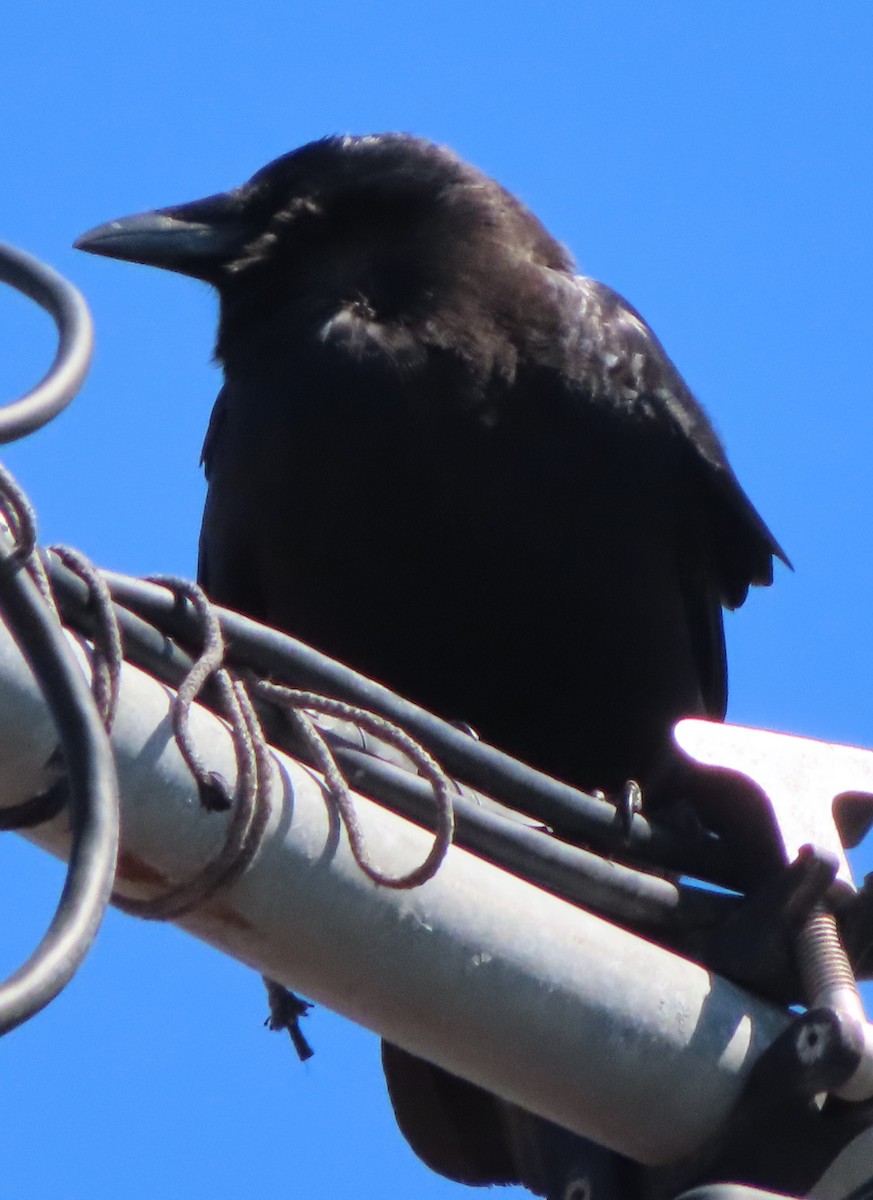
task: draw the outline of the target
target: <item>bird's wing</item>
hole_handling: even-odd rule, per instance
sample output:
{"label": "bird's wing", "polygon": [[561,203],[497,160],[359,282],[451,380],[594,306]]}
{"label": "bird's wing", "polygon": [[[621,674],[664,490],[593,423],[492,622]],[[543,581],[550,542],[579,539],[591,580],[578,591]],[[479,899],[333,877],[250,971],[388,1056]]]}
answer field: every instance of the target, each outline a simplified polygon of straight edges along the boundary
{"label": "bird's wing", "polygon": [[676,572],[702,698],[709,715],[721,719],[726,708],[727,682],[722,609],[741,606],[751,585],[770,585],[773,577],[773,557],[788,559],[737,480],[718,437],[704,411],[692,395],[654,333],[636,311],[610,288],[580,276],[575,282],[572,303],[577,306],[578,317],[570,373],[586,406],[593,404],[609,413],[624,438],[645,448],[627,461],[645,474],[650,454],[656,494],[670,496],[662,527],[670,531],[661,544],[673,562],[664,568]]}
{"label": "bird's wing", "polygon": [[[224,421],[224,388],[217,398],[211,414],[201,453],[200,462],[208,484],[212,478],[216,451],[221,437],[221,432]],[[212,591],[209,567],[209,554],[206,542],[205,523],[202,527],[199,545],[197,577],[198,581],[209,595]]]}
{"label": "bird's wing", "polygon": [[200,463],[203,467],[207,483],[211,479],[215,453],[225,419],[225,410],[226,388],[222,388],[217,398],[210,417],[201,453]]}
{"label": "bird's wing", "polygon": [[[199,543],[197,579],[212,601],[262,621],[269,620],[260,590],[257,555],[252,528],[246,521],[246,508],[237,502],[238,482],[233,472],[245,469],[244,455],[239,462],[232,452],[227,424],[228,390],[226,385],[219,394],[211,415],[201,455],[208,488]],[[228,476],[216,487],[217,477],[223,473]],[[226,468],[229,461],[231,469],[229,475]],[[219,468],[223,462],[225,466],[224,473]]]}
{"label": "bird's wing", "polygon": [[774,556],[790,567],[790,560],[744,491],[728,461],[723,446],[707,416],[682,379],[654,332],[634,308],[612,289],[581,277],[578,284],[586,295],[595,297],[602,319],[610,325],[625,362],[641,362],[639,402],[653,418],[673,430],[685,452],[689,465],[700,481],[707,538],[713,554],[712,567],[717,574],[721,604],[731,609],[741,606],[751,585],[769,586],[772,582]]}

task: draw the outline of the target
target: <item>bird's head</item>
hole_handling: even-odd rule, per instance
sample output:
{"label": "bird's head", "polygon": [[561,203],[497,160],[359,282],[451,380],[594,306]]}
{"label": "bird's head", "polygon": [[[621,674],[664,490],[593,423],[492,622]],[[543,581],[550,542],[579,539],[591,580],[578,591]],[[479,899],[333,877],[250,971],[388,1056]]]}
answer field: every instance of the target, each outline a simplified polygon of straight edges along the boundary
{"label": "bird's head", "polygon": [[91,253],[156,266],[201,279],[217,287],[223,306],[239,311],[266,304],[273,310],[302,296],[308,304],[364,301],[386,318],[401,314],[440,290],[443,281],[475,280],[478,271],[493,278],[497,264],[528,263],[563,271],[572,270],[571,258],[531,213],[505,189],[447,149],[411,135],[394,134],[332,137],[310,143],[270,163],[239,188],[192,202],[108,222],[81,236],[75,246]]}

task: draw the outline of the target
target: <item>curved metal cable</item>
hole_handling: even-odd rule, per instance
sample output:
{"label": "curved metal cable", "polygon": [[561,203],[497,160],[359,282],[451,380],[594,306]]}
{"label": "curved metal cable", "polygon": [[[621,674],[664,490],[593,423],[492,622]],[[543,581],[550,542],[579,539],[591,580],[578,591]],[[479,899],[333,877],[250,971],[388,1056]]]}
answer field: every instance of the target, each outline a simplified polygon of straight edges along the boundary
{"label": "curved metal cable", "polygon": [[[222,811],[234,807],[219,854],[192,878],[172,886],[168,891],[147,899],[133,899],[116,894],[112,902],[128,914],[151,920],[173,920],[202,905],[241,876],[256,853],[268,819],[272,784],[272,765],[259,723],[242,681],[234,680],[223,666],[224,645],[218,622],[199,585],[173,576],[157,577],[157,581],[175,595],[185,597],[196,609],[202,637],[202,650],[178,686],[171,710],[177,745],[198,787],[201,803],[207,810]],[[209,769],[193,742],[189,726],[190,708],[210,678],[218,688],[220,713],[230,726],[237,763],[236,795],[231,795],[224,780]]]}
{"label": "curved metal cable", "polygon": [[[101,574],[86,556],[73,547],[55,544],[49,548],[69,569],[81,579],[88,592],[87,605],[94,615],[93,628],[93,649],[91,655],[92,682],[91,689],[97,709],[107,733],[111,733],[119,701],[123,655],[121,635],[111,595]],[[41,558],[36,558],[53,604],[55,603],[45,565]]]}
{"label": "curved metal cable", "polygon": [[21,567],[5,536],[0,543],[0,611],[34,673],[57,726],[68,775],[72,840],[67,877],[54,918],[35,953],[0,986],[0,1035],[16,1027],[47,1005],[71,979],[89,949],[104,914],[114,880],[118,840],[118,794],[114,763],[105,730],[92,699],[89,685],[57,619],[47,607],[30,575]]}
{"label": "curved metal cable", "polygon": [[[68,777],[72,842],[65,884],[54,916],[40,944],[26,962],[0,985],[0,1034],[17,1027],[49,1003],[70,980],[87,953],[105,912],[115,875],[119,827],[119,803],[115,767],[108,739],[85,677],[54,610],[39,586],[44,584],[34,552],[36,533],[32,509],[15,481],[4,468],[0,473],[0,503],[9,528],[0,533],[0,614],[33,671],[58,730]],[[44,378],[24,396],[0,409],[0,442],[11,442],[43,426],[72,401],[88,370],[92,344],[91,318],[83,297],[65,279],[26,253],[0,242],[0,279],[31,298],[53,315],[60,339],[54,361]]]}
{"label": "curved metal cable", "polygon": [[0,443],[13,442],[40,428],[61,412],[77,394],[89,368],[93,344],[93,327],[87,304],[79,291],[58,273],[32,256],[0,241],[0,280],[27,296],[46,310],[54,319],[58,332],[58,347],[53,361],[44,378],[22,397],[0,408]]}
{"label": "curved metal cable", "polygon": [[[432,878],[446,858],[453,838],[455,824],[452,783],[440,766],[427,751],[404,731],[382,717],[347,703],[305,691],[284,687],[265,680],[254,685],[256,693],[280,705],[304,739],[325,779],[329,794],[346,831],[352,853],[359,868],[377,885],[398,890],[415,888]],[[431,787],[435,803],[434,842],[421,863],[400,876],[390,876],[374,865],[365,845],[363,832],[356,813],[349,786],[326,738],[311,721],[311,713],[335,716],[352,721],[363,730],[373,732],[387,743],[404,752]]]}

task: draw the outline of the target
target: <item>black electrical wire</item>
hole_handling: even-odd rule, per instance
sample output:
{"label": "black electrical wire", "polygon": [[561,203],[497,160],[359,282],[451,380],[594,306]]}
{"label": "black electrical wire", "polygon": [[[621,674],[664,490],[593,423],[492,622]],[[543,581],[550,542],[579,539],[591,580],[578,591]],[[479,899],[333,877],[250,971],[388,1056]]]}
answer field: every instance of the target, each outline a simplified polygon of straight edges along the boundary
{"label": "black electrical wire", "polygon": [[[569,902],[639,930],[674,929],[701,929],[722,923],[739,902],[739,897],[688,886],[623,865],[549,835],[544,830],[510,819],[480,803],[475,793],[466,796],[462,791],[453,797],[455,820],[455,843]],[[332,751],[350,784],[420,826],[429,809],[430,785],[423,779],[358,749],[332,743]]]}
{"label": "black electrical wire", "polygon": [[40,428],[66,407],[77,393],[88,371],[93,343],[93,332],[90,314],[82,294],[58,273],[26,253],[0,241],[0,280],[26,295],[50,313],[57,327],[59,340],[54,360],[45,377],[25,395],[0,409],[0,443],[12,442]]}
{"label": "black electrical wire", "polygon": [[105,911],[114,880],[118,841],[118,794],[114,763],[106,734],[83,673],[57,619],[49,609],[32,580],[5,539],[0,545],[0,612],[35,675],[57,726],[68,776],[72,842],[66,880],[54,918],[36,950],[24,964],[0,986],[0,1035],[16,1027],[47,1005],[71,979],[89,949]]}
{"label": "black electrical wire", "polygon": [[[738,898],[681,884],[626,866],[565,842],[525,820],[490,797],[464,787],[454,798],[457,844],[562,898],[638,929],[697,929],[710,927],[725,919]],[[424,779],[344,740],[341,734],[321,729],[351,786],[418,824],[426,825],[432,806],[431,786]],[[150,623],[118,604],[116,610],[124,641],[126,659],[175,688],[190,668],[191,658]],[[64,621],[88,636],[91,632],[91,619],[86,608],[88,592],[83,582],[50,553],[46,565]],[[207,691],[201,699],[211,709],[218,710]]]}
{"label": "black electrical wire", "polygon": [[[121,605],[115,604],[115,613],[121,634],[124,659],[171,687],[175,689],[191,669],[194,659],[166,634],[152,624]],[[89,595],[86,583],[50,550],[45,555],[45,563],[54,596],[64,623],[87,638],[94,636],[96,625],[95,618],[88,606]]]}
{"label": "black electrical wire", "polygon": [[[843,1198],[843,1200],[873,1200],[873,1180],[867,1180],[849,1195]],[[759,1200],[759,1198],[754,1198],[754,1200]]]}
{"label": "black electrical wire", "polygon": [[[348,701],[379,714],[408,731],[429,750],[449,773],[509,806],[542,822],[563,838],[596,846],[610,854],[650,862],[730,888],[741,888],[748,882],[741,874],[742,866],[714,836],[691,840],[635,814],[628,830],[624,828],[612,803],[584,793],[545,774],[476,739],[384,687],[297,640],[233,612],[217,608],[231,663],[244,665],[258,675]],[[183,642],[194,635],[190,612],[163,588],[113,572],[103,573],[115,601]]]}

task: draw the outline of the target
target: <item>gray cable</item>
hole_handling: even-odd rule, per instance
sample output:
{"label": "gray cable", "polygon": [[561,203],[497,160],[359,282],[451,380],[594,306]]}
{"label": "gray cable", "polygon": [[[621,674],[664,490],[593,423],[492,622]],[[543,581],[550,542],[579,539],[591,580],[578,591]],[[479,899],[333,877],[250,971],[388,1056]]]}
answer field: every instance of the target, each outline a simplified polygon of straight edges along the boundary
{"label": "gray cable", "polygon": [[25,395],[0,409],[0,444],[15,441],[42,427],[66,407],[76,395],[88,371],[93,345],[93,328],[90,314],[84,299],[77,289],[59,274],[29,254],[0,241],[0,280],[27,296],[49,312],[57,326],[59,341],[54,360],[44,378]]}

